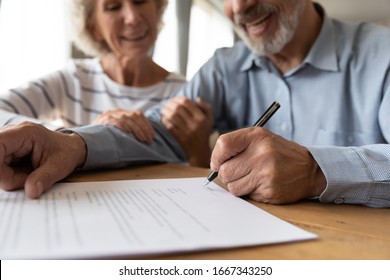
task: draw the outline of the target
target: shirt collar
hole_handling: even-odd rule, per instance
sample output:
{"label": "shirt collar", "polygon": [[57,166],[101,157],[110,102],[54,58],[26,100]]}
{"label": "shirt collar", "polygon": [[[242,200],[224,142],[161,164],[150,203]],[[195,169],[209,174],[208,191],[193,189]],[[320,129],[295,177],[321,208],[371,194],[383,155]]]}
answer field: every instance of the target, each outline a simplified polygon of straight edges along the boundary
{"label": "shirt collar", "polygon": [[[302,64],[309,64],[317,68],[322,70],[333,71],[339,71],[339,67],[337,55],[337,51],[336,36],[332,20],[327,16],[323,8],[318,4],[314,3],[316,9],[323,17],[323,24],[319,35],[315,41],[308,54],[304,60]],[[269,68],[268,61],[267,57],[261,56],[257,56],[251,52],[243,63],[240,69],[242,71],[246,71],[250,69],[254,64],[261,68]]]}
{"label": "shirt collar", "polygon": [[256,55],[252,52],[250,52],[250,53],[246,59],[244,61],[240,69],[242,72],[249,70],[253,65],[254,64],[255,64],[259,67],[262,68],[266,67],[266,58],[262,56],[258,56]]}
{"label": "shirt collar", "polygon": [[323,9],[319,4],[315,4],[318,12],[323,15],[323,24],[319,35],[310,50],[303,63],[309,64],[317,68],[322,70],[333,71],[339,71],[339,66],[337,54],[337,46],[335,30],[333,24],[332,20],[326,15]]}

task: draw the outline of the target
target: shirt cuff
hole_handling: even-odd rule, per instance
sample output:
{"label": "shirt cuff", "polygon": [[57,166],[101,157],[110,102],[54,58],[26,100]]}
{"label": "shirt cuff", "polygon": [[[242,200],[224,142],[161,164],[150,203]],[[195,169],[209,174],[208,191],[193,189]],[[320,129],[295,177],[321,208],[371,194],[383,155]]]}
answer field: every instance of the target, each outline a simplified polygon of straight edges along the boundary
{"label": "shirt cuff", "polygon": [[326,188],[320,196],[320,201],[323,202],[340,204],[344,203],[353,204],[361,204],[366,205],[370,199],[372,180],[365,164],[355,150],[351,147],[323,147],[316,146],[308,148],[313,157],[317,162],[324,174],[327,182]]}

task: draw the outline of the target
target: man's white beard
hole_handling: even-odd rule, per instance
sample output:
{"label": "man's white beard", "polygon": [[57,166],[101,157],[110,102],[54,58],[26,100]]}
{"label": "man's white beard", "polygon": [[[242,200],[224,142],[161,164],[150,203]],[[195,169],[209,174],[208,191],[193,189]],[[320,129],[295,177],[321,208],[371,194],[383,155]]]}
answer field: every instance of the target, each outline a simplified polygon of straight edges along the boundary
{"label": "man's white beard", "polygon": [[293,37],[296,31],[299,19],[306,4],[306,1],[302,0],[297,0],[297,5],[295,9],[293,14],[284,17],[280,17],[280,13],[278,9],[274,7],[266,7],[267,10],[271,10],[278,18],[278,24],[279,28],[275,34],[265,35],[260,38],[250,38],[243,27],[239,24],[234,24],[234,28],[239,36],[253,53],[260,56],[271,55],[280,52],[284,47]]}

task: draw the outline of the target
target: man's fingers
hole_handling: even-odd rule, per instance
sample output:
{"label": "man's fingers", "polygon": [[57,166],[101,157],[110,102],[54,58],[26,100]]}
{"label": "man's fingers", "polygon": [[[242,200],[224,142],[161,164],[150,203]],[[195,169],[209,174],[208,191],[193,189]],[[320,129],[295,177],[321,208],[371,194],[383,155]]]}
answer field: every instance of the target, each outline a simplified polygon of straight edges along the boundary
{"label": "man's fingers", "polygon": [[[247,144],[242,142],[239,131],[235,131],[230,133],[222,135],[218,138],[212,154],[211,161],[210,165],[212,170],[219,170],[220,166],[227,161],[233,157],[240,153],[247,148]],[[235,143],[240,143],[236,145]]]}
{"label": "man's fingers", "polygon": [[8,167],[10,166],[3,165],[0,169],[1,177],[0,184],[0,188],[4,190],[9,191],[19,189],[24,187],[26,179],[28,175],[25,172],[21,171],[20,172],[16,171],[12,168]]}
{"label": "man's fingers", "polygon": [[186,127],[186,123],[185,116],[178,111],[176,111],[173,109],[169,107],[166,107],[161,110],[162,117],[163,115],[162,120],[164,124],[167,124],[166,128],[168,129],[171,126],[167,125],[169,124],[172,126],[185,128]]}
{"label": "man's fingers", "polygon": [[39,198],[42,194],[43,193],[53,185],[47,186],[49,185],[43,186],[45,185],[41,182],[43,181],[35,181],[33,182],[26,182],[25,188],[25,192],[28,197],[34,199]]}
{"label": "man's fingers", "polygon": [[199,96],[197,99],[197,103],[198,105],[205,114],[206,115],[208,119],[213,118],[212,110],[212,106],[208,103],[204,101]]}
{"label": "man's fingers", "polygon": [[222,135],[218,138],[212,154],[211,161],[210,165],[213,170],[218,170],[222,164],[246,150],[253,141],[257,140],[261,140],[264,136],[264,129],[256,127],[257,128],[247,128],[241,129]]}
{"label": "man's fingers", "polygon": [[64,169],[60,166],[53,166],[48,164],[44,164],[38,168],[33,171],[26,179],[24,187],[25,187],[25,191],[28,197],[32,198],[36,198],[40,197],[43,193],[49,189],[58,181],[64,178],[74,170],[68,170]]}
{"label": "man's fingers", "polygon": [[[251,193],[257,188],[257,184],[253,184],[251,180],[251,176],[250,172],[245,172],[247,173],[241,173],[239,178],[226,184],[228,189],[233,195],[238,196],[243,196]],[[260,201],[262,200],[257,200]]]}

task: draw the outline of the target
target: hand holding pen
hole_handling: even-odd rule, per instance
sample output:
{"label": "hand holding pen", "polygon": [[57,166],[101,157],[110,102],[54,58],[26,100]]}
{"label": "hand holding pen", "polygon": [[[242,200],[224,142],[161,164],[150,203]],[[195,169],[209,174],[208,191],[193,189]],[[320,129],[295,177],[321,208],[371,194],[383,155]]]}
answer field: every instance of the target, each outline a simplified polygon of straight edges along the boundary
{"label": "hand holding pen", "polygon": [[[277,102],[273,102],[271,105],[261,117],[257,120],[253,126],[254,127],[261,127],[265,125],[266,123],[280,107],[280,104]],[[203,185],[206,186],[218,176],[218,171],[212,171],[206,179]]]}

